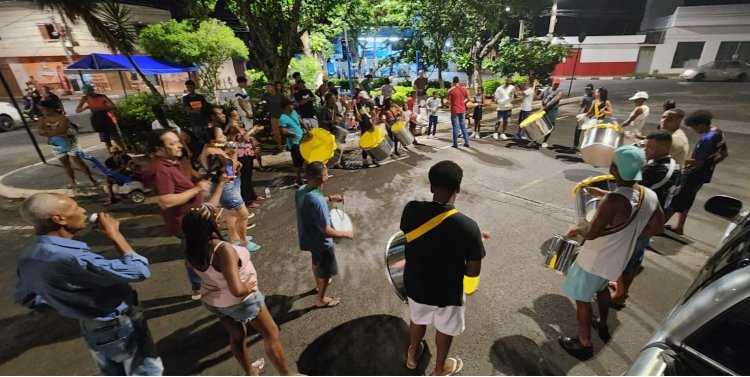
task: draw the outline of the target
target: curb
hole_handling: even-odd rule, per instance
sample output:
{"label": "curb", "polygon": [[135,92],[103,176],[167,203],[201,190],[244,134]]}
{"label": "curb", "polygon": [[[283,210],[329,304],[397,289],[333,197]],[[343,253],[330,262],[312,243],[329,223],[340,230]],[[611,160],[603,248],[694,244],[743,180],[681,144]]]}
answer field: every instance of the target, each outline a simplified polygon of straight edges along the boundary
{"label": "curb", "polygon": [[665,75],[660,77],[646,76],[641,77],[629,76],[596,76],[584,77],[578,76],[571,79],[570,77],[562,77],[556,76],[563,81],[590,80],[612,81],[625,80],[678,80],[681,78],[678,76]]}

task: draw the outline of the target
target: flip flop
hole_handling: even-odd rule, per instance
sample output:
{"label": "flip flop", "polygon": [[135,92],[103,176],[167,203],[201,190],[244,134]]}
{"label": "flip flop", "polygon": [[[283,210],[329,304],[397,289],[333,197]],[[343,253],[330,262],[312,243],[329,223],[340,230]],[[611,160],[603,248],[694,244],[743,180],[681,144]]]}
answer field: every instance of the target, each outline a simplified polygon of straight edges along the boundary
{"label": "flip flop", "polygon": [[423,339],[423,341],[421,341],[419,345],[419,349],[415,357],[417,361],[417,363],[413,365],[410,365],[408,361],[408,352],[411,348],[411,344],[407,350],[407,358],[406,365],[407,369],[412,370],[416,369],[419,363],[419,361],[422,357],[426,348],[426,343]]}
{"label": "flip flop", "polygon": [[453,363],[453,367],[449,374],[445,375],[448,376],[452,376],[458,374],[462,369],[464,365],[463,361],[460,357],[456,356],[455,358],[448,358],[446,361],[450,362],[452,359]]}
{"label": "flip flop", "polygon": [[627,305],[623,303],[619,303],[614,301],[610,301],[610,307],[613,309],[618,311],[624,309],[626,306]]}
{"label": "flip flop", "polygon": [[337,306],[341,303],[341,299],[339,298],[331,298],[327,303],[321,306],[315,305],[318,309],[328,308],[332,308]]}
{"label": "flip flop", "polygon": [[257,368],[260,374],[264,368],[265,366],[265,362],[264,358],[259,358],[251,364],[251,367]]}
{"label": "flip flop", "polygon": [[676,231],[674,227],[671,225],[665,225],[664,227],[665,229],[670,231],[681,236],[684,235],[684,232],[681,231],[681,232]]}

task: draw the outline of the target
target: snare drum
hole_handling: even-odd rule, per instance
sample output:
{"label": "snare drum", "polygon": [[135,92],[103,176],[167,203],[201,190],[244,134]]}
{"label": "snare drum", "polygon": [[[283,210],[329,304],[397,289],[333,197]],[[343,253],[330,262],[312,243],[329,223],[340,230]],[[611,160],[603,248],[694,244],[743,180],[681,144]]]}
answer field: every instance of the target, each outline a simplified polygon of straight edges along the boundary
{"label": "snare drum", "polygon": [[[334,207],[329,213],[331,223],[331,227],[337,230],[344,231],[352,231],[353,229],[351,220],[347,214],[341,209]],[[338,243],[340,240],[340,238],[333,238],[334,242]]]}
{"label": "snare drum", "polygon": [[337,146],[335,138],[331,133],[324,129],[320,128],[315,128],[308,133],[300,144],[300,152],[304,160],[308,163],[316,161],[319,161],[325,164],[333,157]]}
{"label": "snare drum", "polygon": [[382,161],[389,157],[393,149],[393,145],[387,136],[387,132],[383,126],[376,126],[371,129],[363,133],[360,138],[359,145],[363,150],[368,152],[375,160]]}
{"label": "snare drum", "polygon": [[403,302],[407,303],[407,297],[404,282],[405,254],[406,239],[404,233],[399,231],[391,236],[387,244],[385,251],[386,274],[389,282],[392,284],[396,291],[396,293]]}
{"label": "snare drum", "polygon": [[591,177],[584,180],[574,187],[572,193],[575,200],[578,222],[580,223],[584,221],[590,222],[592,219],[598,207],[601,198],[592,195],[584,188],[591,187],[595,187],[609,191],[614,191],[616,188],[616,183],[613,175],[603,175],[601,176]]}
{"label": "snare drum", "polygon": [[622,144],[623,134],[621,128],[616,124],[609,123],[607,124],[598,124],[592,125],[585,129],[580,148],[581,152],[581,158],[586,162],[596,167],[609,167],[612,163],[614,155],[614,151]]}
{"label": "snare drum", "polygon": [[561,235],[556,235],[552,240],[547,251],[547,253],[544,264],[547,268],[561,274],[566,274],[568,270],[575,260],[577,256],[580,245],[577,241],[567,239]]}
{"label": "snare drum", "polygon": [[554,127],[547,117],[545,116],[546,112],[542,110],[528,116],[520,125],[520,127],[526,134],[530,140],[537,141],[542,139],[552,131]]}
{"label": "snare drum", "polygon": [[414,137],[406,125],[406,122],[402,121],[398,121],[392,125],[391,129],[395,138],[404,146],[411,145],[414,141]]}

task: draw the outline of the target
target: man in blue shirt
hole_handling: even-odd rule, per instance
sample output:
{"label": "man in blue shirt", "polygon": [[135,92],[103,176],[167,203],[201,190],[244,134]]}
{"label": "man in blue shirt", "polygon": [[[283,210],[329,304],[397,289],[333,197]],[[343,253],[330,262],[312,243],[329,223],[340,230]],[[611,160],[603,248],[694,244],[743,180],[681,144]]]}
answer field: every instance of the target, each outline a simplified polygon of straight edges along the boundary
{"label": "man in blue shirt", "polygon": [[34,226],[36,235],[34,242],[20,255],[17,268],[18,281],[13,296],[15,303],[32,309],[47,306],[55,310],[61,315],[78,320],[83,331],[83,335],[102,374],[107,375],[162,375],[163,367],[152,340],[136,295],[128,283],[144,280],[150,276],[149,263],[146,258],[134,252],[119,230],[119,222],[106,213],[100,213],[97,224],[107,237],[113,242],[121,257],[117,259],[107,259],[91,251],[85,243],[73,240],[73,235],[86,227],[86,211],[72,199],[63,195],[43,193],[34,195],[23,202],[21,208],[21,216]]}
{"label": "man in blue shirt", "polygon": [[290,151],[294,168],[296,173],[296,183],[299,187],[303,184],[301,177],[302,169],[304,161],[300,151],[300,144],[306,129],[301,123],[298,113],[294,109],[293,102],[287,98],[283,98],[281,104],[283,111],[279,119],[279,127],[282,134],[286,136],[287,147]]}
{"label": "man in blue shirt", "polygon": [[334,251],[333,238],[344,238],[353,239],[353,231],[343,231],[334,229],[331,225],[328,206],[326,200],[336,202],[344,202],[344,197],[340,195],[323,196],[322,187],[328,179],[328,171],[324,164],[316,161],[308,164],[306,170],[307,184],[299,188],[295,195],[297,224],[300,249],[304,251],[309,251],[312,255],[312,269],[316,282],[317,297],[315,305],[320,308],[335,307],[341,302],[340,298],[325,297],[325,293],[332,277],[337,274],[337,263]]}
{"label": "man in blue shirt", "polygon": [[679,213],[677,223],[674,227],[669,225],[664,227],[679,235],[684,235],[684,227],[688,213],[694,202],[698,192],[705,183],[710,183],[716,165],[728,157],[728,149],[722,131],[712,125],[712,113],[707,110],[698,110],[688,115],[684,124],[702,136],[693,151],[690,159],[686,160],[683,170],[683,179],[679,192],[672,202],[667,217],[667,222],[674,213]]}

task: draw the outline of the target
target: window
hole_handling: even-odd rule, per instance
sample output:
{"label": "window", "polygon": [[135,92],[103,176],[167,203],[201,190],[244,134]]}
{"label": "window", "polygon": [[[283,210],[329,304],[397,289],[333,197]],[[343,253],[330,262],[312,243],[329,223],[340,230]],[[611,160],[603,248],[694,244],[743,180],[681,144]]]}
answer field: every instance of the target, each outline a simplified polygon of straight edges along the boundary
{"label": "window", "polygon": [[750,357],[750,348],[747,342],[750,337],[750,298],[745,300],[731,308],[717,317],[697,331],[687,339],[685,344],[728,369],[740,375],[750,375],[750,365],[747,361]]}
{"label": "window", "polygon": [[58,40],[62,35],[57,31],[62,29],[59,28],[59,24],[46,23],[44,24],[36,24],[44,40]]}
{"label": "window", "polygon": [[699,59],[700,59],[705,42],[679,42],[676,48],[671,68],[686,68],[697,67]]}
{"label": "window", "polygon": [[740,60],[750,62],[750,42],[722,42],[717,53],[716,60]]}

